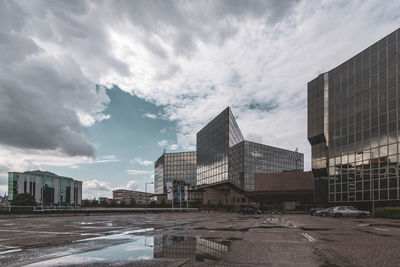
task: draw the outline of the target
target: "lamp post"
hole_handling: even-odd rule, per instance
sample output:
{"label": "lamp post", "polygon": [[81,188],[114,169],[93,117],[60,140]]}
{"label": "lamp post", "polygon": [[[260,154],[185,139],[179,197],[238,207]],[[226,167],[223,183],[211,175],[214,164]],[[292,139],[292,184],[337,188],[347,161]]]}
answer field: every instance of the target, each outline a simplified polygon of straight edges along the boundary
{"label": "lamp post", "polygon": [[[370,174],[370,195],[372,192],[372,215],[374,218],[374,211],[375,207],[374,194],[375,191],[373,185],[372,187],[373,183],[373,180]],[[373,162],[371,161],[373,158],[373,153],[372,151],[368,151],[370,152],[366,152],[370,154],[370,161]],[[362,154],[360,155],[364,154],[364,151],[361,151],[356,154]]]}
{"label": "lamp post", "polygon": [[63,192],[61,192],[60,195],[61,199],[61,203],[60,203],[62,207],[63,199]]}
{"label": "lamp post", "polygon": [[145,208],[145,213],[147,213],[147,204],[148,206],[147,197],[147,185],[150,184],[154,184],[154,182],[148,182],[146,183],[145,184],[146,201]]}

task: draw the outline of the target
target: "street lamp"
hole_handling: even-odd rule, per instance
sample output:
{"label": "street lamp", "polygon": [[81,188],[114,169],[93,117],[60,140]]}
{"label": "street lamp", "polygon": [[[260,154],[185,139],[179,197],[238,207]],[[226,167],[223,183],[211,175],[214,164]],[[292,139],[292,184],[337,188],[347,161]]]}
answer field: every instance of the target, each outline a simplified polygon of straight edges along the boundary
{"label": "street lamp", "polygon": [[[370,174],[370,195],[372,192],[372,215],[374,218],[374,211],[375,207],[374,194],[375,191],[373,185],[372,187],[373,183],[373,180]],[[373,162],[371,161],[373,158],[373,152],[371,151],[367,152],[365,152],[370,154],[370,162]],[[364,151],[361,151],[356,154],[361,154],[361,155],[365,153]]]}
{"label": "street lamp", "polygon": [[146,214],[147,210],[147,204],[148,206],[147,197],[147,185],[150,184],[154,184],[154,182],[149,182],[145,183],[145,191],[146,195],[145,193],[146,197],[145,212]]}

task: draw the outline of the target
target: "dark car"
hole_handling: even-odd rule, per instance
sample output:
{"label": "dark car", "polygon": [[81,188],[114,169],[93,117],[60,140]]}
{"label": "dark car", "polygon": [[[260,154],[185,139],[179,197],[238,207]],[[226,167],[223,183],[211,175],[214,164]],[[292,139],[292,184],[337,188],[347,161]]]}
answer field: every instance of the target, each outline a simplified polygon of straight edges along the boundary
{"label": "dark car", "polygon": [[312,216],[314,216],[316,212],[322,210],[326,208],[320,207],[315,207],[317,208],[312,208],[309,210],[309,214]]}
{"label": "dark car", "polygon": [[327,208],[325,209],[319,210],[314,213],[314,216],[322,216],[320,217],[330,216],[330,212],[332,208]]}
{"label": "dark car", "polygon": [[250,207],[241,207],[240,211],[238,212],[241,214],[261,214],[262,212],[263,211]]}

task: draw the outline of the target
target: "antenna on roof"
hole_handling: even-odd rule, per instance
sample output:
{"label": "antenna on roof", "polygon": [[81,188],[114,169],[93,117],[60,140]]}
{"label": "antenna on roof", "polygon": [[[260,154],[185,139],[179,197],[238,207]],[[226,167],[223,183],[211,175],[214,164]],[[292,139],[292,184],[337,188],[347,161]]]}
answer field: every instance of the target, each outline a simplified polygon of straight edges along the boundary
{"label": "antenna on roof", "polygon": [[295,151],[297,154],[298,150],[298,147],[296,147]]}
{"label": "antenna on roof", "polygon": [[163,149],[163,154],[167,153],[166,152],[166,149]]}

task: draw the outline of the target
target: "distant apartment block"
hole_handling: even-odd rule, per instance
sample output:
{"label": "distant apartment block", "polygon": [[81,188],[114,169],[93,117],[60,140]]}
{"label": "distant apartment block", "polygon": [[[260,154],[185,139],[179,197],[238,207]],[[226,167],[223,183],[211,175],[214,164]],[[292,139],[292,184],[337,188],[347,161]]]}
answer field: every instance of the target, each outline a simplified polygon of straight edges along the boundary
{"label": "distant apartment block", "polygon": [[118,189],[113,191],[113,200],[117,201],[118,205],[119,204],[124,201],[127,205],[131,205],[133,200],[136,205],[147,205],[150,203],[151,193],[147,193],[138,191],[135,191],[123,189]]}
{"label": "distant apartment block", "polygon": [[68,177],[59,176],[56,174],[49,172],[36,170],[38,171],[29,171],[21,173],[19,172],[8,172],[8,201],[12,201],[18,194],[24,193],[28,193],[34,196],[37,203],[45,205],[81,205],[82,197],[82,182]]}
{"label": "distant apartment block", "polygon": [[400,186],[400,137],[399,133],[400,127],[400,28],[390,34],[330,71],[322,74],[308,83],[308,139],[312,147],[312,170],[315,178],[316,198],[318,202],[371,204],[375,202],[379,205],[398,202],[400,198],[399,192]]}

